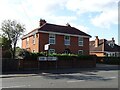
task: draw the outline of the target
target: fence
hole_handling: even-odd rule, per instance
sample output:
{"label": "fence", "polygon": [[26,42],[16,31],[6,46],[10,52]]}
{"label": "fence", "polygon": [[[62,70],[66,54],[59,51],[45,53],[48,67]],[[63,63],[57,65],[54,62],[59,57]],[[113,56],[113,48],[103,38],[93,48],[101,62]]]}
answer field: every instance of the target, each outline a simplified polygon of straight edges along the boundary
{"label": "fence", "polygon": [[15,71],[19,69],[19,60],[18,59],[14,59],[16,60],[6,58],[7,59],[3,58],[5,59],[2,59],[2,70],[3,72],[10,71]]}

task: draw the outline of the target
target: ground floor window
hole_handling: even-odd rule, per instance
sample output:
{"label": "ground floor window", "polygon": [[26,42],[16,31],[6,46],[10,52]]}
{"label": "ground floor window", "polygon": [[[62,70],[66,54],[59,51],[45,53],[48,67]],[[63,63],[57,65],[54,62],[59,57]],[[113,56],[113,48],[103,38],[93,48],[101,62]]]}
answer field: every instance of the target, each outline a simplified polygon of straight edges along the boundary
{"label": "ground floor window", "polygon": [[78,50],[78,54],[80,55],[83,55],[83,50]]}
{"label": "ground floor window", "polygon": [[71,52],[69,48],[66,48],[64,51],[65,54],[70,54]]}
{"label": "ground floor window", "polygon": [[105,56],[110,57],[117,57],[118,55],[118,53],[114,52],[108,52],[104,53]]}
{"label": "ground floor window", "polygon": [[49,54],[51,54],[55,53],[55,49],[49,49]]}

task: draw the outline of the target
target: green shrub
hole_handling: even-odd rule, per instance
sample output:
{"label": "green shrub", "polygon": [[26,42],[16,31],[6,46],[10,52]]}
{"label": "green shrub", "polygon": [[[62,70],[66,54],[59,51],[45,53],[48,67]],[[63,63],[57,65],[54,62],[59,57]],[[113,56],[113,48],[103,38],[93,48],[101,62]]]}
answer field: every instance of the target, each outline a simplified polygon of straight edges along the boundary
{"label": "green shrub", "polygon": [[78,55],[77,58],[77,60],[83,59],[86,60],[91,60],[89,59],[93,60],[93,57],[95,60],[96,56],[94,55]]}

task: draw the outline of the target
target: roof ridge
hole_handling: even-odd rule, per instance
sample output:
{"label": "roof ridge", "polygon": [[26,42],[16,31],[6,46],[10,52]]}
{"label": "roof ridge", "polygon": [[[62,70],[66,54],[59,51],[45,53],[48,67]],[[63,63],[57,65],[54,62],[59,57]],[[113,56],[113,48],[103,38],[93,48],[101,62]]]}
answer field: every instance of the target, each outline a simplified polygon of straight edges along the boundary
{"label": "roof ridge", "polygon": [[[47,23],[48,24],[54,25],[57,26],[68,27],[69,27],[69,26],[57,24]],[[70,25],[70,27],[71,27],[71,26]]]}

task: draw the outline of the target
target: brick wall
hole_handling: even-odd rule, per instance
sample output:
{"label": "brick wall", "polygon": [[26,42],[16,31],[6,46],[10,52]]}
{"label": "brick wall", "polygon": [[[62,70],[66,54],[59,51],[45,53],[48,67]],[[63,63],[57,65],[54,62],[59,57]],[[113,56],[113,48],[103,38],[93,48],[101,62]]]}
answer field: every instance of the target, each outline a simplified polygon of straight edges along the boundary
{"label": "brick wall", "polygon": [[[51,45],[50,46],[51,49],[55,49],[56,53],[63,53],[66,48],[69,48],[70,49],[72,53],[77,54],[78,54],[78,50],[83,50],[85,55],[88,55],[89,53],[89,38],[85,38],[83,39],[84,41],[84,45],[82,46],[78,46],[78,37],[75,37],[71,36],[70,39],[70,45],[65,46],[64,43],[64,35],[56,35],[56,44],[54,45],[55,44]],[[49,43],[49,34],[45,33],[39,33],[40,39],[40,44],[39,42],[40,46],[39,44],[40,48],[39,51],[42,52],[40,51],[44,51],[44,45]]]}
{"label": "brick wall", "polygon": [[20,64],[19,68],[23,70],[26,69],[34,69],[32,68],[41,69],[49,69],[64,68],[87,68],[96,67],[96,58],[92,57],[94,58],[87,59],[83,59],[79,60],[75,58],[70,60],[64,60],[50,61],[44,61],[30,60],[20,60]]}
{"label": "brick wall", "polygon": [[[71,36],[70,39],[70,45],[65,46],[64,43],[64,35],[56,35],[56,44],[50,45],[51,50],[52,49],[55,49],[55,52],[58,53],[63,53],[66,48],[69,48],[72,53],[77,54],[78,54],[78,50],[83,50],[83,53],[86,55],[90,54],[89,53],[89,38],[84,38],[83,41],[84,41],[83,46],[78,46],[78,37],[75,37]],[[49,34],[47,33],[41,33],[41,32],[38,34],[36,34],[35,44],[33,44],[33,36],[30,36],[29,39],[29,46],[26,48],[26,38],[22,40],[22,48],[24,49],[28,49],[26,50],[33,52],[34,49],[36,53],[37,52],[43,52],[44,50],[44,45],[49,43]]]}
{"label": "brick wall", "polygon": [[26,42],[27,38],[22,39],[22,48],[27,50],[31,52],[33,52],[34,49],[35,52],[39,52],[39,34],[37,32],[35,40],[35,44],[33,44],[33,35],[32,35],[28,37],[29,39],[28,45],[27,47]]}

